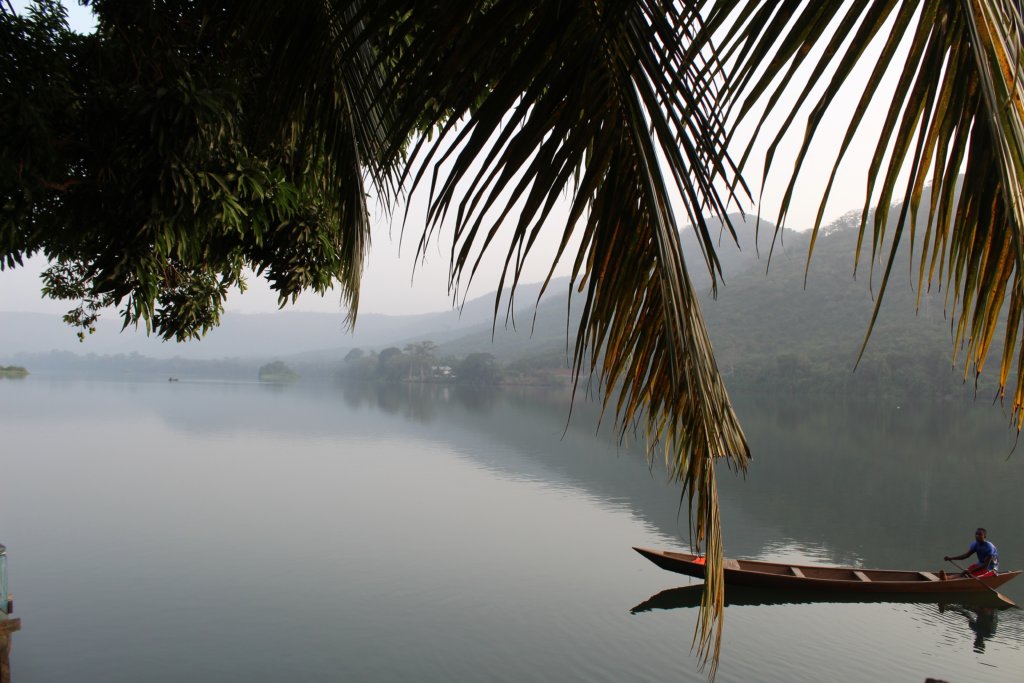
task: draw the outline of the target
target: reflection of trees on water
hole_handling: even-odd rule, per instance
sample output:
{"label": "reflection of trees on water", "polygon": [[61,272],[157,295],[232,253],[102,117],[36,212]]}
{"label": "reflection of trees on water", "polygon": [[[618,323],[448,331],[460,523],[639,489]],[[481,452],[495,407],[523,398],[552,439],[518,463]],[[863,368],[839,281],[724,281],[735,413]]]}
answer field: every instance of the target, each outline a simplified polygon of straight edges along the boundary
{"label": "reflection of trees on water", "polygon": [[470,412],[477,413],[489,413],[493,411],[497,402],[500,389],[494,387],[463,385],[454,385],[450,387],[450,395],[456,403]]}
{"label": "reflection of trees on water", "polygon": [[[977,525],[987,526],[1007,568],[1024,567],[1024,551],[1016,539],[1024,538],[1024,503],[1018,493],[1024,481],[1020,451],[1006,461],[1013,438],[998,410],[958,403],[900,408],[890,405],[737,396],[737,405],[756,455],[746,479],[723,472],[719,479],[728,554],[735,557],[766,557],[765,553],[820,551],[813,557],[829,564],[940,570],[942,555],[968,544]],[[278,433],[346,435],[355,427],[376,430],[386,414],[415,424],[434,423],[458,440],[470,433],[516,454],[509,467],[540,467],[548,479],[580,488],[599,498],[625,505],[654,528],[685,543],[688,517],[679,508],[679,487],[669,483],[659,463],[648,474],[640,443],[619,447],[609,414],[601,431],[596,428],[600,406],[578,395],[570,420],[569,391],[535,387],[488,388],[426,383],[373,384],[354,382],[280,386],[171,384],[126,385],[124,393],[107,393],[127,417],[149,408],[165,422],[194,431],[266,430]],[[472,451],[483,459],[501,451],[475,443]],[[50,398],[52,411],[61,411],[60,400]],[[1009,585],[1009,596],[1019,599],[1016,584]]]}
{"label": "reflection of trees on water", "polygon": [[343,399],[348,407],[353,409],[374,408],[391,415],[400,415],[415,422],[428,423],[436,419],[448,408],[455,405],[471,413],[484,414],[494,410],[500,389],[492,387],[434,383],[382,383],[347,381],[339,384]]}
{"label": "reflection of trees on water", "polygon": [[[756,453],[748,477],[719,476],[728,554],[737,557],[758,557],[777,544],[782,552],[818,549],[822,563],[886,568],[940,569],[942,556],[962,538],[965,547],[977,525],[988,526],[1008,568],[1024,564],[1013,539],[1024,537],[1023,505],[1018,494],[1024,465],[1019,458],[1004,459],[1013,440],[998,410],[958,402],[899,408],[881,403],[852,403],[737,396],[737,405]],[[349,406],[366,405],[422,422],[433,420],[474,429],[492,443],[512,446],[520,458],[545,468],[545,477],[577,486],[604,500],[626,501],[634,513],[667,535],[686,539],[686,514],[680,514],[678,487],[669,483],[659,464],[647,475],[640,444],[617,448],[610,415],[598,431],[599,405],[578,396],[570,418],[570,391],[533,387],[487,388],[420,384],[342,386]]]}
{"label": "reflection of trees on water", "polygon": [[937,570],[946,546],[967,548],[974,526],[987,526],[1007,568],[1022,564],[1024,554],[1009,541],[1024,536],[1024,505],[1018,491],[1024,480],[1024,464],[1018,456],[1008,459],[1014,436],[999,410],[985,405],[957,402],[902,406],[884,402],[770,401],[757,397],[737,397],[737,407],[755,455],[746,479],[720,476],[720,494],[728,504],[782,529],[783,535],[837,550],[833,559],[838,564],[864,563],[868,567],[914,567],[933,560]]}
{"label": "reflection of trees on water", "polygon": [[291,388],[288,383],[278,382],[264,382],[262,381],[258,383],[260,390],[273,395],[284,395],[289,392]]}
{"label": "reflection of trees on water", "polygon": [[366,402],[366,396],[369,392],[369,388],[366,383],[358,382],[345,382],[337,384],[341,392],[342,398],[347,407],[354,410],[361,408]]}

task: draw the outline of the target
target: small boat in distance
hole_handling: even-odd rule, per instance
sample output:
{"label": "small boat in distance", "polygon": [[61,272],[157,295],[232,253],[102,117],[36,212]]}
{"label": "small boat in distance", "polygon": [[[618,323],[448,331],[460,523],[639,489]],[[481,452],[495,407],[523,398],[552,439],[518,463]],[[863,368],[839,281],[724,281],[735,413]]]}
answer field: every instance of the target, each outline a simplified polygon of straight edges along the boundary
{"label": "small boat in distance", "polygon": [[[939,572],[861,569],[845,567],[811,566],[759,561],[724,559],[724,578],[726,585],[736,585],[821,591],[877,593],[959,593],[992,590],[1018,576],[1022,571],[1008,571],[981,579]],[[704,558],[696,555],[634,547],[636,551],[663,569],[699,578],[704,578]]]}

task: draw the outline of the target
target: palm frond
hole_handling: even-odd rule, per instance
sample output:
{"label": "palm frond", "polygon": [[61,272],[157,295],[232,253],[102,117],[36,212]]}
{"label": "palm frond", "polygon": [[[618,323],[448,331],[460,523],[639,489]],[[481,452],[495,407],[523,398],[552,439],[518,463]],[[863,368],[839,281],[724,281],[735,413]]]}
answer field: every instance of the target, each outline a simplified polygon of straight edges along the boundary
{"label": "palm frond", "polygon": [[[574,354],[574,377],[598,377],[606,406],[614,410],[624,438],[630,429],[640,429],[664,448],[668,471],[681,482],[691,507],[694,539],[707,545],[708,592],[694,642],[715,667],[720,642],[723,599],[721,534],[714,471],[718,458],[742,470],[750,454],[717,368],[681,243],[675,206],[682,206],[699,239],[703,264],[716,284],[721,273],[706,212],[718,217],[731,232],[726,206],[733,192],[746,190],[725,150],[726,132],[718,103],[716,66],[690,47],[700,20],[694,4],[655,0],[586,3],[498,0],[342,2],[306,0],[293,17],[275,17],[270,3],[252,13],[263,17],[262,33],[270,63],[281,65],[268,76],[269,110],[285,121],[297,119],[300,130],[328,131],[332,115],[349,125],[364,160],[380,162],[371,182],[429,192],[429,207],[419,246],[422,251],[442,229],[453,231],[450,283],[454,291],[469,285],[487,253],[503,238],[508,240],[495,308],[496,320],[504,287],[514,292],[541,233],[551,231],[557,205],[564,200],[569,207],[546,287],[559,259],[572,259],[572,285],[585,292]],[[325,92],[342,92],[352,104],[337,111],[317,99]],[[322,149],[333,150],[338,137],[327,137]]]}
{"label": "palm frond", "polygon": [[[429,189],[430,202],[421,250],[444,225],[454,230],[450,286],[466,286],[501,234],[509,240],[499,287],[515,290],[541,230],[548,231],[557,204],[564,195],[569,207],[556,259],[573,258],[572,283],[585,293],[574,355],[574,376],[597,376],[624,432],[637,425],[665,445],[668,469],[682,484],[693,506],[695,539],[707,542],[709,566],[708,596],[696,640],[700,653],[718,655],[722,602],[721,547],[714,469],[718,457],[742,469],[750,455],[715,362],[682,247],[673,201],[680,201],[701,242],[704,265],[715,279],[721,274],[705,212],[719,216],[730,229],[720,186],[738,186],[733,167],[723,148],[725,136],[707,66],[688,52],[691,32],[700,20],[689,5],[655,0],[610,3],[493,2],[397,3],[387,12],[398,19],[386,50],[394,58],[393,87],[404,95],[391,143],[395,150],[424,126],[439,131],[431,141],[421,137],[410,158],[411,185]],[[574,235],[583,243],[577,254],[566,253]]]}
{"label": "palm frond", "polygon": [[261,120],[252,123],[277,143],[289,165],[298,171],[313,165],[319,166],[317,191],[325,198],[339,228],[335,247],[344,266],[336,278],[351,322],[355,319],[363,263],[369,244],[371,223],[367,201],[370,190],[376,191],[385,209],[396,198],[400,156],[386,154],[389,140],[385,137],[395,113],[394,98],[379,98],[387,73],[374,50],[374,36],[382,21],[371,2],[325,2],[318,0],[294,2],[283,12],[279,3],[258,0],[238,5],[235,18],[247,42],[261,46],[265,66],[253,88],[262,94]]}
{"label": "palm frond", "polygon": [[[723,93],[726,102],[735,107],[732,125],[752,113],[760,102],[774,106],[794,88],[792,73],[815,47],[824,47],[808,81],[771,140],[764,173],[770,172],[776,147],[790,131],[799,110],[821,78],[827,79],[807,118],[802,142],[777,221],[783,226],[807,152],[828,114],[830,123],[839,115],[829,108],[872,40],[884,41],[858,105],[852,114],[818,211],[813,233],[816,238],[839,166],[850,151],[853,135],[865,125],[864,115],[871,101],[891,99],[870,166],[859,234],[864,240],[869,222],[872,264],[888,249],[875,308],[865,341],[878,314],[900,242],[908,232],[912,247],[919,238],[922,244],[917,273],[918,294],[937,283],[947,287],[947,308],[954,310],[953,347],[966,347],[965,380],[970,369],[979,375],[1005,313],[1004,347],[1000,367],[1001,397],[1016,355],[1024,359],[1024,346],[1017,347],[1024,306],[1022,239],[1024,222],[1024,111],[1021,81],[1023,23],[1019,3],[1008,0],[867,0],[814,3],[815,9],[797,13],[794,5],[756,0],[718,0],[708,3],[706,30],[696,42],[723,60],[730,77]],[[1018,363],[1012,407],[1018,430],[1024,425],[1024,364]],[[904,171],[910,176],[902,192],[902,209],[894,227],[887,224],[889,204],[901,196],[897,184]],[[882,91],[882,75],[891,67],[899,70],[894,92]],[[918,235],[918,215],[928,213],[923,233]],[[900,66],[896,62],[901,49],[907,53]],[[755,136],[764,135],[762,116]]]}

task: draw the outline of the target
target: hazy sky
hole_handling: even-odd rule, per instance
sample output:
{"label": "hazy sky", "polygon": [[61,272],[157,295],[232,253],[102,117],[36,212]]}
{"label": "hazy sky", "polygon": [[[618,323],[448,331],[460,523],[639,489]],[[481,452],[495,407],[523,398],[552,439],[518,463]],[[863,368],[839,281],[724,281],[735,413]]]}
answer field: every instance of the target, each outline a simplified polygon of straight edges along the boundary
{"label": "hazy sky", "polygon": [[[424,262],[416,262],[415,255],[423,218],[424,196],[415,196],[403,240],[399,240],[400,222],[390,223],[381,217],[376,222],[361,293],[360,313],[398,314],[433,311],[451,308],[452,298],[447,286],[450,243],[449,230],[427,250]],[[848,113],[854,109],[861,90],[857,82],[843,93],[834,108],[834,130],[821,133],[807,160],[786,227],[802,231],[812,225],[824,185],[846,126]],[[0,272],[0,311],[35,311],[61,313],[72,307],[69,302],[45,300],[39,295],[39,273],[46,265],[42,258],[29,260],[23,268]],[[872,147],[870,137],[864,134],[841,169],[825,218],[826,223],[862,205]],[[773,171],[763,189],[761,208],[764,218],[773,221],[801,138],[804,116],[799,117],[800,127],[778,154]],[[227,311],[252,312],[277,311],[276,298],[260,278],[251,277],[247,293],[231,295],[226,305]],[[552,220],[551,230],[541,240],[525,270],[524,282],[540,281],[546,274],[563,225]],[[504,251],[498,244],[468,290],[469,299],[495,290]],[[322,297],[306,293],[290,310],[333,312],[340,311],[336,294]],[[764,145],[752,155],[745,176],[756,197],[761,189],[761,160],[764,155]],[[72,27],[87,32],[92,24],[89,10],[67,2]],[[890,103],[876,100],[867,119],[880,122]],[[704,267],[699,254],[686,255],[694,267]],[[568,276],[572,256],[555,273]],[[748,212],[756,211],[754,203],[741,207]],[[28,3],[13,2],[18,12]],[[870,52],[877,54],[880,44]],[[858,82],[867,80],[863,73]],[[891,87],[896,78],[887,81]]]}

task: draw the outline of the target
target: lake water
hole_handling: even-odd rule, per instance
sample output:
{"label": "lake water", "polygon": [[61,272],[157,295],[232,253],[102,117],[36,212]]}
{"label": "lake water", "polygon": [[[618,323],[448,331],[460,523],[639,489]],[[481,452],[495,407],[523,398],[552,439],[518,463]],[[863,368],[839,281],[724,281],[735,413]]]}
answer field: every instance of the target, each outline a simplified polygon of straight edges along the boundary
{"label": "lake water", "polygon": [[[631,545],[687,549],[686,513],[679,514],[679,490],[636,452],[595,431],[596,411],[579,405],[567,429],[565,395],[548,392],[480,392],[434,387],[267,386],[258,384],[73,381],[34,376],[0,383],[0,541],[8,546],[10,586],[24,630],[14,635],[12,683],[212,681],[427,681],[705,681],[690,643],[697,617],[686,577],[662,571],[632,551]],[[737,401],[756,458],[746,479],[720,474],[726,549],[728,556],[893,568],[942,569],[942,555],[964,552],[978,524],[988,527],[1005,569],[1024,567],[1024,453],[1014,454],[1005,416],[989,405],[945,404],[923,416],[914,406],[850,405],[754,398]],[[994,612],[928,603],[750,604],[739,596],[725,614],[725,639],[717,681],[923,681],[930,676],[960,682],[1024,680],[1024,618],[1020,609]],[[1001,590],[1024,604],[1024,579]]]}

